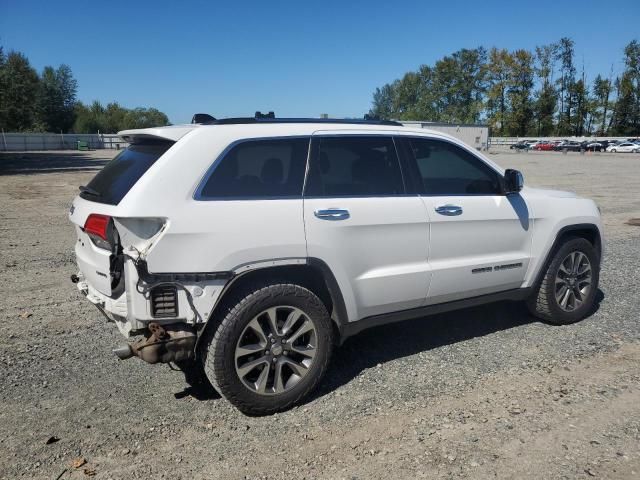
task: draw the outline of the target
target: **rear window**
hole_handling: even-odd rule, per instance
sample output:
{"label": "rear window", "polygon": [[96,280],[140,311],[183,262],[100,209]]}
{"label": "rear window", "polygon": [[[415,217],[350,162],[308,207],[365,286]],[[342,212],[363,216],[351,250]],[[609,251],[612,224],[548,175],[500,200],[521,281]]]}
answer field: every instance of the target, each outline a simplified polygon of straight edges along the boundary
{"label": "rear window", "polygon": [[87,185],[80,195],[84,199],[95,202],[117,205],[133,186],[156,161],[172,146],[174,142],[155,142],[147,144],[133,144],[119,154],[106,165]]}
{"label": "rear window", "polygon": [[197,196],[201,199],[227,199],[288,198],[301,197],[308,151],[309,138],[291,138],[256,140],[247,140],[232,147],[228,152],[216,165]]}

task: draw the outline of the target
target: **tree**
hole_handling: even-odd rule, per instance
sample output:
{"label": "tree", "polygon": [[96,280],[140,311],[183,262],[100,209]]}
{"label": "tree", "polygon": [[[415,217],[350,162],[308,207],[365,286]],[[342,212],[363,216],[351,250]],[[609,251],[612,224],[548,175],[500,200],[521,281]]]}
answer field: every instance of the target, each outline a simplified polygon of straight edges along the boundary
{"label": "tree", "polygon": [[510,104],[512,108],[508,123],[508,130],[511,135],[524,136],[529,130],[532,119],[532,106],[531,93],[533,86],[534,75],[533,60],[532,54],[525,50],[522,49],[514,51],[509,62],[510,68],[510,74],[508,94]]}
{"label": "tree", "polygon": [[635,39],[625,47],[625,71],[614,81],[598,75],[592,84],[588,83],[584,69],[578,79],[574,62],[574,41],[566,37],[558,42],[536,47],[535,51],[519,50],[510,52],[505,49],[492,48],[488,53],[483,47],[459,50],[436,61],[434,65],[422,65],[415,71],[408,72],[400,78],[375,90],[370,114],[387,119],[443,121],[453,123],[470,123],[486,120],[496,134],[549,136],[554,133],[558,135],[589,135],[595,132],[605,134],[640,135],[640,43]]}
{"label": "tree", "polygon": [[506,116],[508,108],[507,99],[507,90],[509,86],[510,75],[509,68],[512,60],[509,52],[505,49],[492,48],[489,55],[489,59],[487,67],[488,88],[487,93],[487,105],[489,125],[501,136],[504,135],[506,123]]}
{"label": "tree", "polygon": [[637,40],[633,40],[624,48],[625,60],[625,69],[619,81],[615,121],[613,127],[616,133],[622,135],[637,135],[640,131],[640,44]]}
{"label": "tree", "polygon": [[554,126],[553,122],[558,98],[554,86],[554,69],[558,48],[558,44],[550,44],[536,47],[535,52],[535,72],[540,81],[540,89],[535,93],[536,98],[534,106],[536,127],[536,134],[539,136],[548,136],[552,134]]}
{"label": "tree", "polygon": [[128,111],[124,118],[124,128],[127,129],[148,128],[153,127],[169,125],[168,117],[162,112],[154,108],[136,108]]}
{"label": "tree", "polygon": [[556,58],[561,62],[561,78],[558,80],[560,89],[559,95],[560,105],[558,113],[559,116],[557,126],[558,134],[566,134],[571,132],[572,119],[571,118],[574,100],[572,94],[574,91],[575,75],[576,71],[573,61],[574,53],[574,42],[570,38],[564,37],[559,41]]}
{"label": "tree", "polygon": [[634,125],[634,118],[635,100],[633,80],[629,73],[625,72],[617,82],[617,91],[618,91],[614,117],[613,118],[611,127],[615,135],[631,135],[637,133],[638,129]]}
{"label": "tree", "polygon": [[3,49],[0,45],[0,127],[6,126],[7,108],[6,94],[8,82],[8,77],[6,73],[6,62],[7,60]]}
{"label": "tree", "polygon": [[420,89],[419,76],[414,72],[407,72],[404,76],[394,87],[394,98],[395,102],[394,109],[394,117],[398,119],[408,120],[417,118],[416,113],[419,103]]}
{"label": "tree", "polygon": [[76,119],[72,130],[76,133],[96,133],[100,132],[109,133],[115,133],[105,129],[107,123],[105,115],[105,109],[99,101],[94,101],[90,106],[86,106],[80,102],[77,103],[75,110]]}
{"label": "tree", "polygon": [[22,131],[31,129],[36,119],[35,108],[39,79],[36,71],[31,67],[27,58],[21,53],[11,51],[2,65],[3,90],[1,107],[3,123],[2,128],[6,131]]}
{"label": "tree", "polygon": [[583,136],[586,122],[589,111],[588,107],[590,103],[589,94],[583,71],[582,78],[571,85],[571,99],[574,112],[571,125],[572,134],[576,136]]}
{"label": "tree", "polygon": [[606,135],[608,130],[607,125],[607,118],[609,106],[609,100],[612,86],[611,84],[611,80],[602,78],[600,74],[598,74],[593,83],[593,92],[595,104],[596,119],[599,120],[600,127],[596,132],[600,135]]}
{"label": "tree", "polygon": [[76,120],[73,127],[74,133],[116,133],[121,130],[151,127],[169,125],[168,117],[162,112],[154,108],[137,108],[130,110],[122,107],[114,102],[108,104],[106,108],[99,101],[94,101],[89,107],[78,101],[75,110]]}
{"label": "tree", "polygon": [[68,132],[75,120],[75,106],[76,100],[77,82],[73,77],[71,70],[67,65],[61,65],[58,69],[48,66],[44,68],[39,85],[38,101],[36,107],[38,123],[42,125],[45,131],[54,132]]}
{"label": "tree", "polygon": [[486,68],[487,52],[482,46],[475,49],[462,49],[436,62],[435,71],[434,88],[439,94],[439,98],[436,102],[437,109],[440,113],[440,120],[457,123],[474,123],[480,120],[483,109],[483,99],[486,89]]}
{"label": "tree", "polygon": [[370,110],[370,115],[383,119],[390,119],[394,117],[393,104],[394,102],[393,97],[394,93],[391,85],[386,84],[381,88],[376,88],[373,97],[373,104]]}

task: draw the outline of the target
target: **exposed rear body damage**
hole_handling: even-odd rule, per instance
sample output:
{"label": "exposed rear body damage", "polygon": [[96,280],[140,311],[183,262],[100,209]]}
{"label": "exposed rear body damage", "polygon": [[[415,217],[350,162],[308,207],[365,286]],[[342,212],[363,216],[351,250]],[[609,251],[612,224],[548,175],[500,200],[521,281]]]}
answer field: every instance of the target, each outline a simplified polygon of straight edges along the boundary
{"label": "exposed rear body damage", "polygon": [[535,315],[555,323],[568,323],[584,317],[593,303],[603,245],[599,212],[593,201],[572,194],[524,187],[520,172],[502,169],[476,151],[447,135],[422,129],[414,130],[390,122],[280,121],[272,118],[215,120],[207,124],[124,131],[120,135],[131,144],[82,189],[69,211],[77,236],[75,249],[79,272],[73,278],[79,290],[129,337],[143,337],[114,351],[122,359],[136,356],[150,363],[176,362],[193,378],[193,372],[204,373],[213,386],[246,413],[269,413],[287,408],[313,389],[326,369],[333,344],[368,327],[501,299],[537,299],[529,305]]}

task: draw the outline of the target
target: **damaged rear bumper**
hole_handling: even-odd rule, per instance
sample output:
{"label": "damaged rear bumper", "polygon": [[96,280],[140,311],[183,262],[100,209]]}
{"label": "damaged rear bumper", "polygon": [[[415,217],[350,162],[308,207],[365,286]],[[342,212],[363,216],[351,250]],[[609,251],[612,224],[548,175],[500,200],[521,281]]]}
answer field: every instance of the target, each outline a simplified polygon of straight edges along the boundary
{"label": "damaged rear bumper", "polygon": [[[198,331],[207,321],[228,278],[203,277],[197,274],[164,274],[159,278],[146,272],[146,268],[141,272],[129,261],[125,263],[125,287],[117,297],[111,297],[94,288],[80,272],[76,275],[72,275],[71,279],[81,293],[110,321],[114,323],[122,334],[128,338],[138,335],[143,335],[142,339],[115,349],[114,352],[121,360],[137,356],[149,363],[159,363],[178,362],[192,359]],[[154,288],[167,285],[175,286],[175,304],[174,315],[164,315],[160,318],[154,316],[153,299]]]}

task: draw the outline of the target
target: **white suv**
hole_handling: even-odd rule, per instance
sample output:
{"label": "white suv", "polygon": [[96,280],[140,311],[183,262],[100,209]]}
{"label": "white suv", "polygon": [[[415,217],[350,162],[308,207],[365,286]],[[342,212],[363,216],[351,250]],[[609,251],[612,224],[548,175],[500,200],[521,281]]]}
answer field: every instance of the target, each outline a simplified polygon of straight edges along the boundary
{"label": "white suv", "polygon": [[105,166],[74,200],[69,215],[77,230],[75,250],[80,273],[71,277],[80,291],[128,336],[142,335],[142,339],[113,351],[121,358],[137,356],[150,363],[171,362],[183,369],[189,382],[205,378],[226,398],[246,414],[266,414],[287,409],[314,389],[327,369],[333,346],[365,328],[412,318],[427,322],[427,314],[500,300],[527,300],[533,314],[551,323],[568,324],[589,315],[596,295],[603,241],[599,211],[593,201],[564,192],[523,187],[522,175],[513,169],[505,171],[473,149],[450,136],[434,131],[407,128],[393,122],[251,118],[215,120],[206,123],[119,132],[131,145]]}

